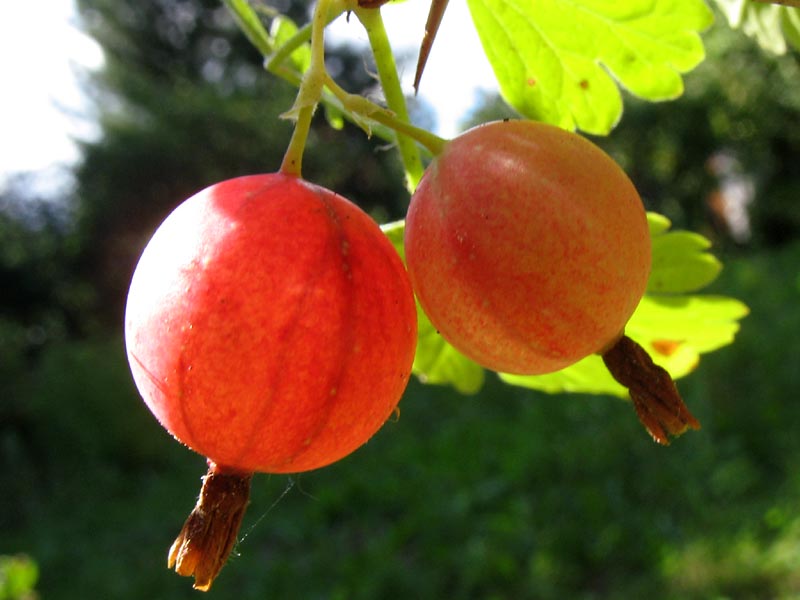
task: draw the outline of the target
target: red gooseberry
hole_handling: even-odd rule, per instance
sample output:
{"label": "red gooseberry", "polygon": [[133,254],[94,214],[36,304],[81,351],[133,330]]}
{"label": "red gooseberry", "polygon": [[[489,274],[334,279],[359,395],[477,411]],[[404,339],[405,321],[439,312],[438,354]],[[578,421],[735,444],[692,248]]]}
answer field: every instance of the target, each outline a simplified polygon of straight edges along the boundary
{"label": "red gooseberry", "polygon": [[127,299],[125,326],[127,353],[134,380],[149,409],[173,436],[221,468],[242,472],[298,472],[321,467],[344,457],[366,442],[394,411],[408,381],[416,344],[416,311],[410,284],[400,257],[375,222],[356,205],[330,191],[290,175],[278,173],[236,178],[215,184],[183,202],[166,218],[146,247],[135,270]]}
{"label": "red gooseberry", "polygon": [[529,121],[497,121],[476,127],[449,141],[428,167],[411,201],[406,221],[405,252],[412,285],[426,314],[442,336],[460,351],[488,369],[517,374],[540,374],[559,370],[591,354],[602,352],[619,340],[646,287],[651,261],[650,241],[645,211],[636,189],[620,167],[603,151],[582,136],[550,125]]}

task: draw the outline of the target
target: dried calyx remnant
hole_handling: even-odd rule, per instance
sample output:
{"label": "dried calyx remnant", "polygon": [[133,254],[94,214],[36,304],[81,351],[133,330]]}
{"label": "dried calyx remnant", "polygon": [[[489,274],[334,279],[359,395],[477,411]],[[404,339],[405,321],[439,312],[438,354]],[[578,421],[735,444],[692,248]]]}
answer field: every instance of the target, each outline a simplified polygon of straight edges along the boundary
{"label": "dried calyx remnant", "polygon": [[617,342],[602,354],[603,361],[615,380],[628,389],[638,418],[656,442],[665,445],[669,444],[669,436],[679,436],[688,429],[700,429],[700,424],[684,403],[673,380],[667,371],[654,363],[645,349],[624,334]]}
{"label": "dried calyx remnant", "polygon": [[168,566],[182,576],[195,576],[194,588],[203,591],[207,591],[223,566],[234,546],[249,498],[252,473],[242,473],[221,468],[209,460],[209,469],[205,476],[197,503],[169,551]]}

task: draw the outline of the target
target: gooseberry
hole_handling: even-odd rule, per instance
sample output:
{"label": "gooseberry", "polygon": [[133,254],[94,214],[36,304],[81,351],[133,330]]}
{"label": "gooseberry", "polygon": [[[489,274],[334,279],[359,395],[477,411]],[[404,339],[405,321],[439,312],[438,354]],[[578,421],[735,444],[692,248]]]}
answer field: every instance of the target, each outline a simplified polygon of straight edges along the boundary
{"label": "gooseberry", "polygon": [[[408,277],[399,255],[374,221],[356,205],[330,191],[291,175],[276,173],[236,178],[212,185],[179,205],[162,223],[143,252],[132,279],[126,305],[125,332],[128,359],[135,382],[148,408],[174,437],[210,461],[205,485],[219,486],[202,511],[236,493],[245,504],[248,491],[238,491],[254,472],[287,473],[318,468],[339,460],[366,442],[394,412],[408,381],[416,345],[416,309]],[[205,590],[216,573],[196,575],[196,586]],[[169,561],[181,563],[180,549],[173,546]],[[195,560],[187,560],[184,570],[191,575]]]}
{"label": "gooseberry", "polygon": [[440,334],[458,350],[486,368],[511,374],[538,375],[560,370],[592,354],[600,354],[611,375],[629,390],[637,416],[655,441],[667,445],[669,437],[700,426],[684,404],[669,373],[653,361],[646,351],[623,332],[645,291],[650,270],[651,246],[645,210],[634,185],[613,159],[586,138],[550,125],[529,121],[497,121],[478,126],[447,142],[429,165],[411,200],[405,227],[405,254],[412,285],[423,309]]}
{"label": "gooseberry", "polygon": [[491,370],[519,374],[540,374],[559,370],[616,342],[646,289],[650,266],[650,241],[645,211],[636,189],[618,165],[603,150],[579,135],[546,124],[529,121],[499,121],[478,126],[451,140],[429,165],[411,201],[405,228],[405,253],[411,281],[423,309],[443,337],[464,354]]}

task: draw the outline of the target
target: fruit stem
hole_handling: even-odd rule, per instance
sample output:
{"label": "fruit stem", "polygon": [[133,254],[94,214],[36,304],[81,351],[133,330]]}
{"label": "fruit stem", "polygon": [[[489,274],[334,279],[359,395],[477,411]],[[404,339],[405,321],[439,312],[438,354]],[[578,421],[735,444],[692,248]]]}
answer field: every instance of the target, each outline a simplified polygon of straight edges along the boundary
{"label": "fruit stem", "polygon": [[[224,4],[229,9],[238,25],[248,39],[264,58],[264,68],[274,75],[281,78],[297,88],[302,84],[302,74],[295,69],[284,64],[287,58],[296,50],[311,39],[311,24],[306,24],[276,50],[272,39],[265,29],[255,11],[246,0],[223,0]],[[329,23],[347,9],[343,8],[338,11],[334,9],[330,11],[328,21]]]}
{"label": "fruit stem", "polygon": [[404,94],[400,82],[394,56],[384,23],[380,9],[359,8],[354,12],[365,28],[375,61],[378,75],[388,108],[395,115],[395,120],[391,122],[379,121],[394,129],[397,133],[397,143],[406,174],[406,181],[409,191],[413,192],[420,180],[424,171],[419,152],[414,142],[415,139],[435,155],[440,153],[446,141],[428,132],[415,128],[411,131],[400,124],[410,124],[410,120]]}
{"label": "fruit stem", "polygon": [[[289,39],[271,54],[264,54],[263,47],[271,47],[270,39],[265,39],[255,44],[257,48],[261,49],[264,56],[264,68],[274,75],[281,78],[294,86],[299,87],[302,81],[302,75],[294,69],[284,64],[294,51],[310,40],[312,27],[309,23],[302,27]],[[358,125],[358,116],[350,111],[332,94],[323,92],[320,103],[342,112],[344,118]],[[389,142],[394,142],[396,138],[394,131],[376,122],[376,126],[372,132]],[[329,12],[328,24],[348,9],[346,8],[340,10],[335,8]],[[247,21],[248,14],[237,15],[237,21],[241,23]],[[263,27],[259,30],[264,38],[268,37]],[[236,10],[241,9],[237,5]]]}
{"label": "fruit stem", "polygon": [[[335,82],[330,76],[326,74],[325,85],[339,101],[345,109],[364,118],[377,122],[401,134],[397,139],[404,139],[413,143],[418,142],[434,155],[439,154],[448,141],[424,129],[414,126],[409,122],[397,117],[395,113],[372,102],[361,95],[348,93]],[[415,147],[415,154],[419,160],[419,154]],[[418,183],[418,178],[414,183]]]}
{"label": "fruit stem", "polygon": [[337,14],[336,9],[344,10],[346,3],[341,0],[319,0],[314,10],[311,23],[311,59],[309,68],[304,75],[293,106],[283,117],[296,119],[295,128],[279,171],[287,175],[301,176],[303,155],[311,124],[312,117],[321,98],[326,77],[324,45],[324,31],[333,14]]}
{"label": "fruit stem", "polygon": [[244,473],[218,466],[209,460],[208,472],[203,478],[203,482],[198,500],[169,551],[168,558],[168,568],[174,568],[181,576],[195,576],[194,588],[203,591],[208,591],[232,551],[249,500],[250,488],[253,473]]}
{"label": "fruit stem", "polygon": [[233,15],[239,27],[245,34],[248,39],[259,51],[264,56],[270,56],[273,52],[273,47],[270,39],[257,16],[246,0],[223,0],[223,2]]}
{"label": "fruit stem", "polygon": [[267,71],[274,72],[281,67],[286,60],[299,48],[305,44],[310,38],[312,29],[311,24],[306,24],[295,32],[294,35],[285,42],[274,52],[270,54],[261,53],[264,57],[264,67]]}
{"label": "fruit stem", "polygon": [[[377,52],[378,75],[383,74],[383,85],[390,111],[360,96],[345,92],[328,77],[324,67],[320,69],[331,94],[319,93],[314,104],[321,102],[343,111],[345,117],[352,122],[362,125],[359,121],[365,119],[373,120],[376,126],[375,131],[384,140],[397,142],[406,171],[407,184],[415,186],[421,176],[422,170],[418,151],[413,145],[414,140],[435,155],[439,154],[447,141],[427,131],[410,124],[392,53],[382,20],[379,20],[377,29],[370,27],[367,33],[373,32],[373,47],[385,49]],[[277,49],[251,6],[245,0],[223,0],[244,33],[265,58],[264,66],[267,71],[298,87],[303,85],[305,77],[284,63],[294,51],[313,37],[314,21],[301,28],[288,40]],[[291,154],[287,151],[290,164],[286,164],[286,172],[299,173],[307,131],[303,132],[304,123],[300,123],[301,128],[290,143]],[[357,9],[355,0],[331,0],[327,11],[326,26],[345,11]],[[379,10],[363,8],[357,11],[365,15],[368,23],[376,24],[376,17],[380,18]],[[286,115],[295,118],[299,118],[298,101]],[[306,93],[303,100],[314,99],[315,93]]]}
{"label": "fruit stem", "polygon": [[623,335],[617,342],[602,354],[603,361],[615,380],[627,388],[639,419],[654,440],[659,444],[666,445],[670,443],[669,436],[679,436],[688,429],[700,429],[700,424],[685,405],[675,384],[668,372],[653,362],[647,351],[629,337]]}

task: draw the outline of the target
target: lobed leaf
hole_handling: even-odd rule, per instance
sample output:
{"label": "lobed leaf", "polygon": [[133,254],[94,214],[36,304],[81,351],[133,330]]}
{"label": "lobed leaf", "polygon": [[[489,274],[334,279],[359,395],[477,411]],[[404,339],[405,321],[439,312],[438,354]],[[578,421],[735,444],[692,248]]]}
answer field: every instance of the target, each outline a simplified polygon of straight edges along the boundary
{"label": "lobed leaf", "polygon": [[619,396],[627,396],[627,390],[615,381],[607,369],[599,355],[592,355],[567,368],[557,372],[538,376],[528,376],[499,373],[500,379],[509,384],[554,394],[559,393],[574,393],[605,394]]}
{"label": "lobed leaf", "polygon": [[[665,229],[654,229],[651,224],[652,252],[652,266],[647,288],[648,293],[683,293],[695,291],[708,285],[716,278],[722,269],[722,265],[719,260],[707,251],[711,246],[710,241],[701,235],[686,231],[678,231],[670,232]],[[669,220],[659,214],[659,228],[665,224],[667,229],[670,225]]]}
{"label": "lobed leaf", "polygon": [[671,225],[671,221],[666,217],[654,212],[649,212],[646,214],[650,236],[653,237],[670,229]]}
{"label": "lobed leaf", "polygon": [[621,117],[622,101],[617,82],[639,97],[655,101],[677,98],[683,91],[682,74],[694,68],[704,57],[704,49],[698,32],[711,24],[713,15],[702,0],[628,0],[624,2],[608,2],[600,0],[468,0],[470,11],[486,54],[494,70],[503,98],[525,117],[544,121],[569,129],[577,128],[595,134],[607,134]]}
{"label": "lobed leaf", "polygon": [[738,321],[748,314],[748,308],[738,300],[715,295],[659,296],[645,295],[626,327],[626,333],[641,344],[646,346],[656,355],[662,357],[663,366],[669,370],[671,365],[675,367],[677,377],[690,372],[683,369],[682,360],[676,362],[671,359],[679,354],[678,350],[689,348],[697,355],[713,351],[731,343],[739,329]]}

